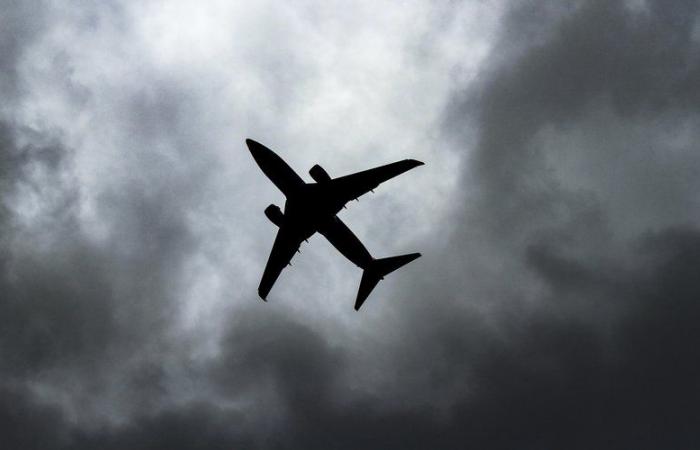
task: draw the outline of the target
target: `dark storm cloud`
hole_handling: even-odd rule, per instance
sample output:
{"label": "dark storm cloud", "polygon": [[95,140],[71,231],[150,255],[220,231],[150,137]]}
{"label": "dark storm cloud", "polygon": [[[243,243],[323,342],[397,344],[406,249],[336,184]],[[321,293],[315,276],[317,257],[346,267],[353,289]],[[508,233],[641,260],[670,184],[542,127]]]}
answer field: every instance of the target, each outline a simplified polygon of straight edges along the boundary
{"label": "dark storm cloud", "polygon": [[[474,153],[467,158],[462,189],[477,192],[468,196],[449,249],[434,247],[436,272],[396,292],[405,297],[399,334],[402,344],[395,354],[375,353],[399,367],[392,384],[407,387],[400,402],[362,392],[352,392],[345,376],[347,354],[330,348],[307,330],[295,330],[278,345],[274,336],[265,348],[254,347],[261,360],[249,366],[243,356],[233,358],[242,367],[260,367],[254,373],[276,388],[290,431],[271,447],[303,448],[316,446],[396,448],[400,447],[481,448],[684,448],[698,443],[692,406],[698,399],[697,305],[698,228],[665,216],[656,232],[612,227],[605,188],[614,184],[592,179],[588,190],[557,177],[559,168],[536,145],[543,129],[563,133],[579,125],[597,133],[586,120],[609,105],[621,127],[620,138],[605,156],[591,150],[581,156],[613,165],[621,155],[641,151],[626,140],[626,121],[639,121],[651,129],[668,116],[692,121],[695,105],[691,100],[699,46],[693,39],[695,3],[667,5],[649,2],[648,9],[635,10],[618,3],[590,2],[568,10],[517,5],[508,17],[491,66],[485,67],[480,84],[455,101],[448,120],[449,129],[474,128],[478,137]],[[632,164],[614,175],[648,180],[662,190],[676,180],[656,177]],[[418,402],[423,390],[454,395],[447,412]],[[670,162],[698,167],[697,155],[685,148]],[[520,32],[537,29],[533,44],[514,43]],[[690,192],[675,190],[665,201],[683,205]],[[231,379],[219,381],[236,387],[236,366],[226,366]],[[651,160],[644,169],[663,168],[668,160]],[[320,380],[313,394],[306,392],[309,379]],[[289,349],[282,355],[268,353],[278,346]],[[481,267],[494,264],[501,269],[494,274]],[[472,306],[486,301],[486,314]],[[244,350],[247,339],[238,338],[239,352]],[[471,283],[465,292],[459,282],[465,278]],[[295,365],[286,367],[286,355],[292,355]],[[281,323],[270,335],[283,336]]]}
{"label": "dark storm cloud", "polygon": [[[453,117],[456,126],[463,126],[464,116],[474,114],[478,135],[477,150],[469,162],[471,174],[479,179],[479,190],[484,193],[484,201],[499,206],[491,209],[494,229],[499,232],[508,227],[521,227],[532,219],[532,207],[537,211],[551,207],[562,194],[547,175],[542,153],[530,143],[544,127],[570,125],[590,111],[589,107],[598,99],[609,102],[620,117],[632,117],[647,114],[651,123],[661,113],[692,114],[697,103],[699,59],[696,32],[697,2],[647,3],[649,10],[635,12],[625,7],[623,2],[581,2],[573,13],[562,11],[563,16],[552,24],[540,21],[541,16],[547,17],[540,2],[521,6],[503,26],[506,30],[497,50],[497,64],[483,73],[484,82],[476,84],[467,101],[456,101]],[[524,51],[518,49],[523,46],[521,32],[533,29],[546,36],[544,44],[534,37],[535,46]]]}
{"label": "dark storm cloud", "polygon": [[[85,232],[77,218],[81,187],[71,181],[72,157],[60,134],[19,128],[8,117],[0,123],[0,186],[3,203],[0,279],[0,423],[12,446],[27,448],[687,448],[698,445],[693,409],[700,399],[698,352],[700,230],[689,214],[678,220],[666,212],[687,209],[696,185],[653,174],[670,166],[700,169],[693,142],[681,141],[672,153],[662,141],[660,156],[645,161],[636,128],[666,134],[664,123],[679,121],[697,137],[698,9],[697,2],[590,2],[564,7],[558,2],[514,3],[505,16],[497,43],[474,85],[457,88],[443,127],[458,148],[468,150],[458,188],[466,194],[451,216],[455,223],[449,243],[424,242],[425,262],[410,282],[392,291],[392,314],[375,323],[384,330],[340,341],[312,320],[300,319],[269,303],[235,309],[228,319],[215,356],[196,360],[171,337],[186,264],[202,243],[186,218],[205,198],[210,155],[198,151],[192,118],[198,113],[193,94],[168,75],[126,88],[124,104],[111,114],[132,137],[125,146],[124,171],[100,194],[96,213],[108,226],[99,240]],[[620,179],[637,186],[647,181],[663,200],[644,207],[649,220],[636,228],[617,218],[619,202],[639,205],[638,189],[620,189]],[[27,189],[43,200],[38,217],[25,224],[16,202]],[[2,50],[0,67],[15,67],[23,47]],[[574,153],[575,184],[558,155]],[[609,142],[580,139],[571,130],[614,138]],[[601,125],[600,116],[616,124],[612,132]],[[364,385],[372,375],[380,379],[374,389]],[[93,413],[113,420],[86,420]],[[588,166],[617,169],[585,171]],[[604,144],[604,152],[586,146]]]}
{"label": "dark storm cloud", "polygon": [[[117,370],[128,355],[138,354],[150,335],[166,327],[168,310],[163,301],[171,295],[171,277],[176,276],[184,250],[193,241],[186,229],[173,214],[164,196],[151,192],[149,198],[141,198],[128,191],[121,197],[111,199],[109,207],[120,212],[115,223],[115,240],[102,243],[91,242],[82,232],[76,218],[76,187],[61,180],[67,169],[67,150],[58,143],[46,148],[29,145],[19,148],[11,130],[6,127],[3,142],[3,202],[6,208],[3,223],[0,315],[2,363],[2,374],[9,379],[41,380],[54,370],[87,388],[108,389],[101,377]],[[44,202],[40,215],[31,226],[21,224],[8,210],[14,206],[17,189],[46,189],[48,184],[54,192],[47,196],[37,193]]]}
{"label": "dark storm cloud", "polygon": [[38,1],[2,1],[3,14],[0,18],[0,93],[3,97],[4,104],[15,99],[21,89],[19,80],[17,64],[20,60],[23,52],[29,42],[41,35],[44,29],[44,16],[42,12],[42,3]]}
{"label": "dark storm cloud", "polygon": [[19,388],[14,389],[3,387],[0,391],[0,400],[4,406],[0,409],[0,418],[2,425],[4,444],[7,448],[25,448],[30,450],[63,448],[69,441],[67,433],[68,427],[59,409],[37,404],[29,393]]}
{"label": "dark storm cloud", "polygon": [[472,392],[456,400],[446,415],[406,405],[390,409],[378,398],[355,393],[341,382],[346,362],[342,351],[326,344],[321,335],[285,318],[265,313],[241,317],[225,341],[225,352],[210,374],[218,390],[266,391],[271,399],[256,408],[221,410],[205,403],[171,408],[158,414],[139,418],[122,430],[80,435],[76,440],[96,448],[197,448],[205,442],[212,448],[240,445],[252,448],[427,448],[462,448],[467,445],[482,448],[662,448],[688,448],[698,442],[693,409],[698,400],[698,365],[687,345],[700,338],[696,324],[700,316],[695,269],[700,262],[700,232],[691,229],[678,228],[642,238],[634,251],[639,260],[613,286],[597,281],[606,277],[606,269],[591,267],[566,276],[568,282],[544,268],[539,276],[556,279],[555,301],[572,294],[591,296],[591,291],[607,300],[629,303],[629,309],[604,338],[584,321],[552,310],[508,318],[503,334],[494,336],[476,323],[461,323],[464,329],[441,329],[443,340],[432,343],[450,355],[449,376],[468,379]]}
{"label": "dark storm cloud", "polygon": [[[700,288],[693,274],[697,263],[698,224],[666,215],[669,202],[682,210],[696,191],[692,185],[676,190],[680,180],[662,175],[669,163],[700,169],[694,141],[673,153],[661,142],[659,159],[653,159],[625,135],[627,121],[664,134],[663,123],[669,117],[697,128],[697,74],[700,51],[697,39],[697,2],[644,2],[645,8],[633,9],[620,2],[579,2],[575,8],[562,9],[541,3],[520,4],[507,16],[492,65],[483,72],[482,79],[451,108],[447,125],[459,135],[470,126],[476,130],[476,147],[465,163],[465,189],[477,192],[468,198],[454,242],[478,259],[468,269],[495,258],[510,261],[490,284],[501,283],[486,295],[504,309],[496,319],[498,332],[471,336],[486,347],[480,354],[452,352],[452,362],[465,358],[473,393],[455,408],[454,420],[464,419],[466,437],[488,448],[589,447],[681,448],[696,445],[700,438],[693,428],[689,406],[700,393],[693,374],[698,373],[695,321]],[[538,148],[543,133],[566,135],[571,128],[584,127],[592,135],[602,131],[586,119],[609,109],[620,128],[618,141],[608,144],[604,156],[564,137],[556,142],[575,147],[579,160],[595,161],[595,167],[615,166],[615,171],[598,170],[583,188],[560,176],[556,153],[573,150]],[[636,228],[617,227],[611,218],[621,214],[607,198],[630,181],[663,191],[675,185],[656,213],[658,231],[642,233]],[[434,347],[459,345],[466,333],[454,333]],[[651,159],[644,165],[619,164],[619,160]],[[635,191],[621,196],[623,202],[638,203]],[[506,287],[517,279],[514,291]],[[644,213],[654,215],[653,205]]]}
{"label": "dark storm cloud", "polygon": [[[185,218],[188,207],[197,201],[199,190],[188,181],[180,183],[175,176],[135,177],[126,181],[115,175],[111,188],[98,193],[85,191],[76,176],[75,152],[64,142],[65,135],[55,128],[22,124],[19,105],[27,98],[26,85],[17,75],[23,60],[46,30],[37,25],[43,8],[28,11],[26,2],[3,4],[2,50],[0,54],[0,82],[5,102],[0,119],[0,345],[0,384],[4,397],[17,401],[2,401],[3,426],[3,435],[12,437],[11,448],[36,444],[36,448],[51,448],[51,433],[64,437],[71,419],[90,422],[90,417],[100,417],[97,422],[121,419],[136,403],[146,409],[168,390],[162,384],[164,360],[174,353],[168,334],[175,316],[183,266],[198,243]],[[80,219],[82,197],[99,195],[98,214],[108,225],[99,239],[89,234]],[[171,115],[151,113],[162,105],[151,106],[147,99],[131,109],[134,116],[143,118],[139,111],[159,117],[161,129],[173,121],[173,104],[162,94],[163,107]],[[168,167],[175,174],[179,168],[172,158],[158,167]],[[39,438],[31,433],[45,429],[48,436]],[[54,446],[63,446],[64,440],[53,441]],[[177,147],[177,135],[170,142]],[[197,161],[191,160],[194,174]],[[60,71],[58,78],[70,75]]]}
{"label": "dark storm cloud", "polygon": [[[174,291],[180,265],[196,242],[181,215],[185,196],[167,179],[149,180],[148,187],[134,185],[102,194],[103,215],[110,217],[111,238],[104,242],[94,242],[83,233],[77,219],[78,188],[70,180],[70,150],[64,147],[57,138],[49,139],[49,144],[18,144],[17,135],[23,131],[3,123],[2,138],[3,204],[4,208],[3,235],[3,340],[7,339],[4,363],[17,370],[45,368],[55,363],[73,365],[72,354],[92,360],[100,354],[108,358],[110,343],[119,342],[136,332],[147,333],[159,322],[167,319],[160,303]],[[7,210],[16,206],[17,191],[24,188],[34,192],[45,203],[33,225],[22,224]],[[131,311],[128,318],[120,318],[116,310],[123,307]],[[40,131],[31,131],[30,139],[47,140]],[[45,195],[42,188],[56,191]],[[113,334],[118,332],[126,334],[120,338]]]}

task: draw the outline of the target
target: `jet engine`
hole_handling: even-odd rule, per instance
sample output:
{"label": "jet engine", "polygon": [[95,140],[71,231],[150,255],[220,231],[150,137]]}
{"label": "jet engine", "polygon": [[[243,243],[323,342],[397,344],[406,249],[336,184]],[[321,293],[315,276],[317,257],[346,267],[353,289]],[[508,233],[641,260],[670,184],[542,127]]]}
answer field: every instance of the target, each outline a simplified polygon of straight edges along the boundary
{"label": "jet engine", "polygon": [[283,222],[284,215],[278,206],[271,203],[264,211],[265,215],[271,222],[280,227]]}
{"label": "jet engine", "polygon": [[320,165],[316,164],[310,169],[309,173],[314,180],[318,183],[328,181],[332,178],[328,174]]}

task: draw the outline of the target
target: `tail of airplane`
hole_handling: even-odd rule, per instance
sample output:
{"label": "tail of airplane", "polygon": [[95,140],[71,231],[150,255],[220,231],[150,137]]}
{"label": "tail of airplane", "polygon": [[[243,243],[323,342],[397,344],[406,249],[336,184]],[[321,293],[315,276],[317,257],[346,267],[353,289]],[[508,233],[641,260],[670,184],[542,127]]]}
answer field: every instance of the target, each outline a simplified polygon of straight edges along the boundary
{"label": "tail of airplane", "polygon": [[360,284],[356,301],[354,308],[357,312],[379,281],[390,273],[416,259],[422,255],[419,253],[414,253],[403,255],[379,259],[374,259],[365,269]]}

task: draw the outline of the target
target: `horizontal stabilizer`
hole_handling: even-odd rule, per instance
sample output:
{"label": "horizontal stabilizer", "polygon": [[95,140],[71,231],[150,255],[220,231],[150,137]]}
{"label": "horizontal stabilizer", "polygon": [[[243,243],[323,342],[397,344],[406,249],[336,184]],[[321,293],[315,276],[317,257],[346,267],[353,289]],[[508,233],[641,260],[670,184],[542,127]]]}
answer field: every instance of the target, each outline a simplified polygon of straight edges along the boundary
{"label": "horizontal stabilizer", "polygon": [[411,254],[402,255],[386,258],[373,260],[364,271],[361,281],[354,309],[358,310],[381,279],[390,273],[416,259],[422,255],[419,253],[413,253]]}

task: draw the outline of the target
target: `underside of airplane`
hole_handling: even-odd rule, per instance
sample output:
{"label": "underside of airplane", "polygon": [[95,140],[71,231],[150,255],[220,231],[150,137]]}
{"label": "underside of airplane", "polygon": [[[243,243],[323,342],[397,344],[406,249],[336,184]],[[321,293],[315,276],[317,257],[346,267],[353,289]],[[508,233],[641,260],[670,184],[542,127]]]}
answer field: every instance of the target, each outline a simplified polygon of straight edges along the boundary
{"label": "underside of airplane", "polygon": [[258,289],[259,296],[265,300],[283,269],[290,264],[301,243],[317,232],[324,236],[339,252],[364,271],[355,303],[355,311],[360,308],[379,281],[392,272],[419,257],[420,252],[386,258],[374,259],[356,235],[336,216],[349,201],[354,200],[378,187],[381,183],[423,164],[418,160],[408,159],[333,179],[320,165],[313,166],[309,172],[315,183],[305,183],[275,152],[257,142],[247,138],[246,143],[253,157],[261,169],[286,197],[284,211],[276,205],[269,205],[264,211],[269,220],[278,226],[278,231]]}

